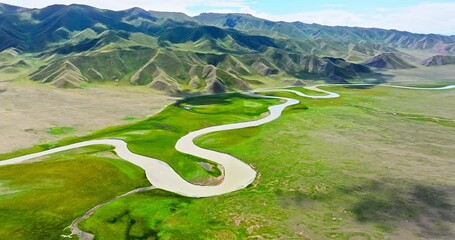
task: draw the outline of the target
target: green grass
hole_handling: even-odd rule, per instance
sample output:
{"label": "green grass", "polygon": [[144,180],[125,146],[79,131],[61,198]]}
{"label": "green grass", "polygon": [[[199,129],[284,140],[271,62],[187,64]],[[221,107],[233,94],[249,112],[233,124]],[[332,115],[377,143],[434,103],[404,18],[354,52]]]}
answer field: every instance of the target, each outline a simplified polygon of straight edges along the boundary
{"label": "green grass", "polygon": [[[367,88],[348,88],[337,86],[323,88],[343,95],[338,99],[312,99],[300,98],[290,93],[267,93],[280,96],[298,98],[303,102],[287,109],[282,117],[273,122],[259,127],[209,134],[196,139],[196,143],[203,147],[229,153],[254,166],[260,174],[252,185],[240,191],[212,198],[192,199],[157,190],[127,196],[103,207],[81,224],[82,228],[95,234],[100,239],[244,239],[251,235],[269,239],[285,238],[306,239],[399,239],[398,232],[403,232],[407,238],[451,238],[455,207],[453,167],[453,143],[455,139],[455,127],[432,121],[409,119],[415,115],[424,118],[454,119],[453,103],[455,99],[452,91],[416,91],[381,87]],[[255,119],[277,100],[253,99],[237,94],[196,97],[179,101],[154,117],[127,125],[108,128],[82,138],[61,140],[56,145],[102,137],[115,137],[125,139],[132,151],[165,160],[180,174],[193,181],[219,174],[203,172],[196,162],[202,160],[174,152],[174,145],[178,138],[190,131],[214,125]],[[124,171],[123,179],[134,177],[136,172],[115,168]],[[11,179],[23,166],[17,165],[15,171],[11,171]],[[110,181],[119,180],[109,176]],[[129,180],[123,184],[134,182]]]}
{"label": "green grass", "polygon": [[[95,205],[111,199],[117,195],[147,184],[142,170],[136,168],[125,162],[104,157],[98,154],[110,153],[110,149],[91,147],[88,153],[81,150],[75,150],[53,155],[42,162],[26,165],[22,164],[2,167],[2,191],[8,192],[12,189],[20,192],[0,196],[0,205],[2,210],[2,235],[14,238],[21,238],[32,235],[42,239],[46,235],[55,238],[60,235],[62,230],[73,220]],[[57,142],[38,145],[32,148],[2,155],[4,159],[89,139],[109,137],[123,138],[129,143],[129,147],[132,151],[161,159],[168,162],[183,176],[193,181],[203,180],[213,176],[218,176],[222,173],[216,168],[210,172],[205,171],[198,163],[208,161],[176,152],[174,147],[177,140],[182,136],[191,131],[210,126],[258,118],[261,113],[268,111],[266,107],[278,101],[267,99],[254,99],[238,94],[226,94],[222,95],[206,96],[180,100],[177,104],[170,106],[158,115],[142,121],[122,126],[112,127],[85,137],[70,137]],[[28,206],[32,206],[34,210],[33,214],[26,215]],[[194,110],[186,110],[183,106],[191,106]],[[208,104],[213,102],[219,102],[217,107]],[[195,109],[204,105],[207,107],[199,110]],[[39,229],[41,225],[47,226],[43,229]],[[28,189],[35,189],[28,193]],[[23,226],[28,222],[30,226]]]}
{"label": "green grass", "polygon": [[74,128],[70,127],[54,127],[47,129],[46,132],[53,135],[63,135],[72,134],[70,133],[74,132]]}
{"label": "green grass", "polygon": [[[178,139],[183,136],[192,131],[211,126],[229,123],[238,122],[260,118],[260,114],[268,111],[267,107],[279,101],[272,99],[257,99],[245,96],[238,93],[232,94],[224,94],[203,96],[180,100],[174,105],[169,106],[159,114],[145,120],[121,126],[117,126],[104,129],[84,137],[70,137],[54,143],[42,144],[29,149],[19,150],[15,152],[6,154],[0,155],[0,159],[6,159],[30,153],[49,149],[55,147],[77,142],[94,139],[107,138],[119,138],[126,141],[130,150],[136,153],[163,160],[170,164],[181,176],[190,181],[197,182],[219,174],[219,171],[209,172],[205,171],[197,162],[207,162],[207,160],[180,153],[175,151],[175,145]],[[190,107],[189,110],[183,106]]]}
{"label": "green grass", "polygon": [[[435,114],[451,102],[451,98],[441,99],[448,92],[415,92],[407,90],[383,88],[353,89],[341,87],[326,88],[344,94],[341,99],[312,100],[301,98],[303,103],[291,108],[278,120],[261,127],[216,133],[203,136],[196,140],[200,146],[233,154],[256,168],[260,175],[253,185],[238,192],[217,197],[191,200],[155,191],[130,196],[105,207],[82,225],[102,239],[113,237],[102,232],[106,229],[117,229],[121,240],[126,236],[156,236],[162,239],[242,239],[248,236],[260,236],[271,239],[283,237],[302,239],[375,239],[394,238],[396,231],[407,230],[412,238],[419,236],[430,238],[451,236],[450,227],[454,216],[444,214],[454,210],[454,196],[452,191],[455,181],[451,175],[450,161],[452,152],[446,143],[453,142],[453,128],[432,123],[410,120],[406,117],[380,112],[368,112],[351,105],[374,106],[378,109],[386,110],[392,107],[405,112],[411,111],[421,114]],[[415,104],[417,97],[435,106],[432,110]],[[287,93],[275,93],[282,96],[296,97]],[[154,206],[160,206],[150,212],[144,211]],[[433,171],[438,172],[438,179],[432,176]],[[421,145],[429,142],[440,145]],[[136,233],[131,229],[142,229]],[[407,221],[408,226],[400,224]],[[420,133],[414,132],[418,128]],[[435,154],[439,157],[431,158]]]}
{"label": "green grass", "polygon": [[81,88],[86,89],[93,87],[92,86],[90,83],[86,82],[82,83],[78,86]]}
{"label": "green grass", "polygon": [[127,116],[122,119],[125,121],[133,121],[137,120],[137,118],[132,116]]}
{"label": "green grass", "polygon": [[100,155],[110,153],[110,147],[100,146],[93,146],[48,156],[45,161],[28,164],[5,166],[1,168],[1,176],[0,185],[8,194],[0,194],[0,220],[3,224],[0,228],[0,238],[5,239],[58,239],[64,228],[68,226],[73,220],[95,205],[109,200],[118,195],[133,189],[149,185],[144,173],[141,169],[126,162]]}

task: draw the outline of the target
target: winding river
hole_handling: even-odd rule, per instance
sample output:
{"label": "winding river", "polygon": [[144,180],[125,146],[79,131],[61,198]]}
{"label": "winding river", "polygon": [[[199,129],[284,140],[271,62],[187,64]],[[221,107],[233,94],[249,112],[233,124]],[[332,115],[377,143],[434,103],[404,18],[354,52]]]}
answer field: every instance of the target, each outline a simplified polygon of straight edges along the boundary
{"label": "winding river", "polygon": [[[127,143],[122,140],[116,139],[106,139],[85,141],[40,152],[14,158],[8,160],[0,161],[0,166],[23,163],[28,160],[64,151],[94,145],[112,145],[116,154],[121,158],[141,168],[145,171],[147,179],[154,186],[150,189],[160,189],[175,193],[184,196],[198,198],[215,196],[224,194],[245,188],[253,182],[256,177],[256,171],[249,165],[237,158],[228,154],[201,148],[195,145],[193,141],[198,137],[206,134],[223,131],[254,127],[268,123],[280,117],[284,109],[288,107],[299,103],[297,99],[269,96],[265,96],[252,93],[245,93],[258,98],[280,99],[286,102],[269,107],[269,115],[259,120],[209,127],[189,133],[178,140],[175,147],[177,151],[212,161],[224,167],[224,179],[221,184],[214,186],[203,186],[191,184],[185,180],[179,175],[166,163],[160,160],[133,153],[127,148]],[[290,92],[302,97],[317,99],[339,98],[339,94],[319,89],[318,86],[306,87],[306,89],[326,94],[321,96],[308,95],[298,91],[287,89],[265,90],[260,92]],[[425,88],[387,85],[381,85],[388,87],[419,90],[440,90],[455,89],[455,85],[451,85],[437,88]],[[82,218],[90,216],[97,208],[109,202],[96,206],[85,215],[74,221],[71,227],[73,234],[81,236],[81,231],[77,229],[77,224]],[[138,190],[134,190],[130,193],[138,192]],[[91,239],[90,235],[87,239]]]}
{"label": "winding river", "polygon": [[[0,166],[23,163],[28,160],[68,150],[95,145],[112,145],[116,154],[121,158],[141,168],[145,171],[148,180],[155,188],[164,190],[188,197],[200,198],[220,195],[235,191],[246,187],[253,182],[256,176],[256,171],[250,166],[239,159],[227,154],[201,148],[195,145],[193,141],[198,137],[207,134],[222,131],[254,127],[268,123],[280,117],[284,109],[288,107],[300,103],[296,99],[271,96],[265,96],[252,93],[245,93],[258,98],[280,99],[286,101],[285,102],[268,108],[270,113],[268,116],[258,120],[210,127],[191,132],[179,139],[175,147],[177,151],[212,161],[224,167],[224,179],[221,184],[214,186],[202,186],[192,184],[185,180],[179,175],[166,163],[160,160],[133,153],[127,148],[127,143],[122,140],[116,139],[104,139],[81,142],[48,150],[41,152],[18,157],[7,160],[0,161]],[[308,95],[296,90],[285,89],[265,90],[260,92],[290,92],[302,97],[317,99],[339,98],[339,94],[323,90],[316,86],[306,87],[306,89],[326,94],[321,96]],[[386,85],[382,86],[419,90],[441,90],[454,89],[455,85],[451,85],[437,88],[425,88]]]}

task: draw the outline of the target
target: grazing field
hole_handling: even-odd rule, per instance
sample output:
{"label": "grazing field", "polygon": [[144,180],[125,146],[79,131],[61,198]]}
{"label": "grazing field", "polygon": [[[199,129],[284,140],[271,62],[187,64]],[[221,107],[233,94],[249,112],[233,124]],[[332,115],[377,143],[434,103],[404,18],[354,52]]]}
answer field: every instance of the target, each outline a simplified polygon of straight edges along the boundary
{"label": "grazing field", "polygon": [[[455,235],[455,169],[453,165],[455,148],[454,108],[455,96],[453,91],[426,91],[373,87],[351,87],[331,86],[324,89],[342,94],[342,98],[318,100],[301,98],[291,93],[267,93],[301,100],[301,104],[291,107],[278,120],[259,127],[215,133],[197,138],[196,143],[203,147],[229,153],[254,166],[259,174],[255,182],[247,188],[231,194],[203,199],[191,199],[158,190],[134,194],[120,199],[101,208],[80,226],[84,230],[95,234],[98,239],[243,239],[248,237],[262,239],[292,238],[305,239],[453,239]],[[182,176],[192,182],[213,183],[221,172],[214,166],[208,173],[200,165],[212,163],[175,152],[174,145],[178,138],[188,132],[204,127],[259,118],[269,105],[277,104],[276,100],[251,98],[236,93],[187,99],[170,106],[157,115],[145,120],[122,126],[108,128],[84,137],[68,138],[53,144],[0,156],[3,159],[48,147],[97,138],[115,137],[125,139],[133,152],[157,158],[167,162]],[[5,214],[1,220],[13,229],[24,223],[12,217],[17,211],[16,206],[39,194],[56,191],[65,181],[51,183],[37,182],[33,193],[26,192],[28,185],[18,180],[32,175],[17,176],[19,171],[41,165],[65,179],[77,178],[72,171],[56,171],[64,165],[76,164],[71,169],[83,168],[84,177],[75,180],[65,193],[73,199],[81,192],[92,197],[73,208],[49,208],[50,201],[36,198],[40,205],[36,208],[61,217],[59,209],[65,210],[64,219],[49,218],[54,227],[40,228],[35,226],[48,226],[42,218],[27,218],[31,225],[28,236],[33,236],[33,231],[58,235],[55,231],[69,225],[71,221],[92,207],[117,195],[147,184],[141,171],[115,158],[106,147],[79,150],[51,157],[40,163],[1,167],[0,174],[9,174],[1,184],[0,207]],[[105,165],[95,167],[77,166],[79,161]],[[21,195],[25,192],[36,195]]]}

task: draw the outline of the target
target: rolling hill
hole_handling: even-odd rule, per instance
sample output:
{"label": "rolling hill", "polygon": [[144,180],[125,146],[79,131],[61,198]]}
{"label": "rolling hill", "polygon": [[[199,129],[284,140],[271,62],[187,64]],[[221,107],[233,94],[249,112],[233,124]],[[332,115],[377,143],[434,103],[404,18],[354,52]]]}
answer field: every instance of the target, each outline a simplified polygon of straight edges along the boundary
{"label": "rolling hill", "polygon": [[416,67],[408,63],[402,58],[396,54],[394,53],[382,53],[364,62],[364,65],[380,69],[403,69],[414,68]]}

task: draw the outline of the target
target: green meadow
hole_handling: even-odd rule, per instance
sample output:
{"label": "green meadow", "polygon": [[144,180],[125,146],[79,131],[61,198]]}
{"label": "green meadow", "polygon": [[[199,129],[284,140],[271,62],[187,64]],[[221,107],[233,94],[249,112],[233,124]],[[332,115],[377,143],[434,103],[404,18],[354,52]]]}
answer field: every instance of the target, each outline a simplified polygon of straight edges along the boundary
{"label": "green meadow", "polygon": [[[103,207],[80,225],[81,229],[95,234],[96,239],[298,239],[450,239],[455,236],[455,180],[453,162],[455,131],[453,123],[455,116],[453,91],[423,91],[377,87],[353,87],[331,86],[323,89],[340,93],[343,97],[336,99],[314,99],[302,98],[290,93],[277,92],[266,94],[300,99],[301,103],[286,110],[280,119],[259,127],[214,133],[195,139],[199,146],[231,154],[254,166],[259,175],[250,187],[233,193],[211,198],[193,199],[158,190],[134,194],[119,199]],[[117,158],[108,147],[98,146],[54,154],[37,163],[0,167],[0,202],[2,230],[0,235],[6,239],[29,238],[36,239],[57,238],[72,221],[95,205],[108,201],[118,195],[149,184],[145,178],[143,171]],[[177,140],[188,132],[210,126],[257,119],[272,105],[277,104],[278,100],[247,97],[237,93],[183,99],[167,107],[160,113],[147,119],[101,130],[84,137],[73,137],[0,156],[3,159],[84,140],[103,138],[121,138],[128,142],[130,151],[167,161],[183,178],[198,184],[221,174],[217,168],[210,172],[201,167],[200,163],[214,164],[208,161],[176,152],[174,146]]]}
{"label": "green meadow", "polygon": [[2,224],[0,230],[0,239],[58,239],[64,229],[76,218],[83,214],[89,209],[103,201],[107,201],[134,188],[150,185],[139,168],[124,161],[119,160],[105,153],[109,148],[101,146],[92,146],[49,156],[45,160],[29,164],[14,165],[1,167],[0,172],[1,176],[0,185],[0,220]]}
{"label": "green meadow", "polygon": [[54,128],[49,128],[47,131],[47,133],[54,135],[64,135],[69,134],[73,132],[74,132],[74,128],[70,127],[52,127]]}

